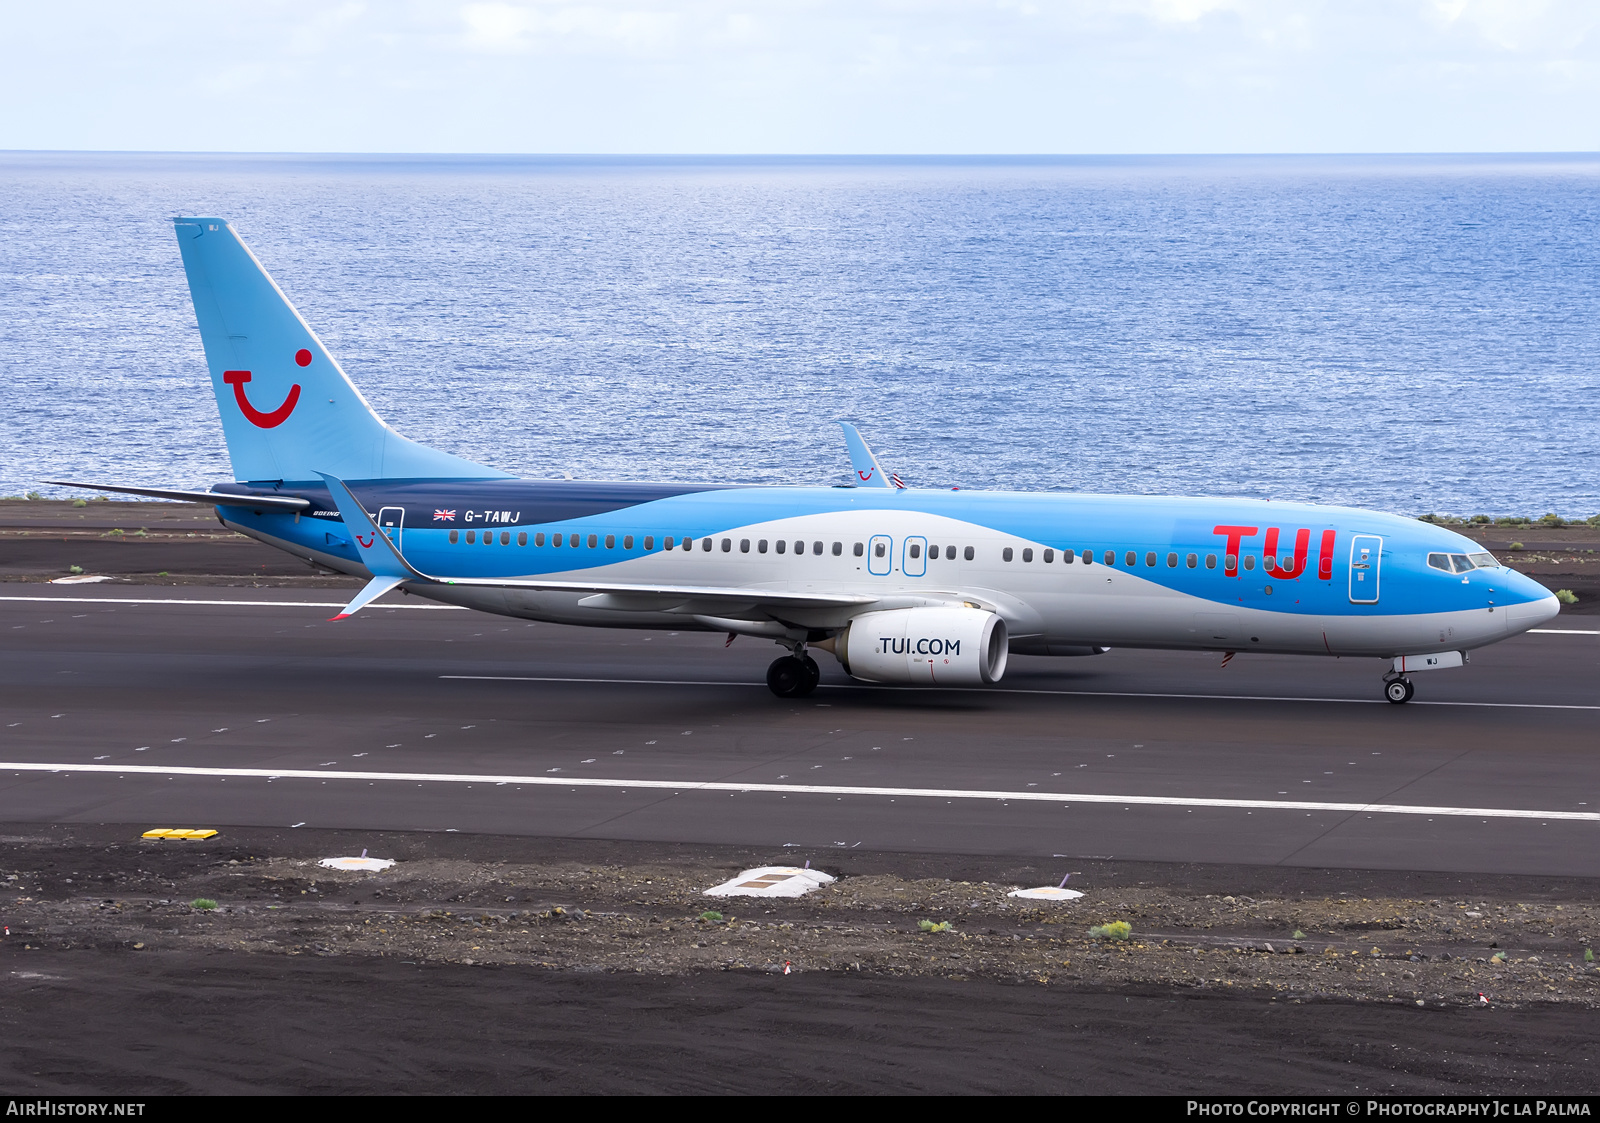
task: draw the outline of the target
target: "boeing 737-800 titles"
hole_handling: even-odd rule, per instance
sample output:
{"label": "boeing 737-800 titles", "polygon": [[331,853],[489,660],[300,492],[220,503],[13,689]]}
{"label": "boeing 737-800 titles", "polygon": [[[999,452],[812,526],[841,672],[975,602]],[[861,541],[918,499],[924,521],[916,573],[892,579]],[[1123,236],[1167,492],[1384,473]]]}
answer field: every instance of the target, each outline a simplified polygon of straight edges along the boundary
{"label": "boeing 737-800 titles", "polygon": [[1397,704],[1412,697],[1411,671],[1462,665],[1469,650],[1526,631],[1558,613],[1556,597],[1459,534],[1412,519],[1353,508],[1230,499],[911,489],[883,471],[855,429],[844,426],[855,478],[846,486],[770,486],[525,480],[407,440],[381,421],[230,225],[220,218],[178,218],[176,231],[236,480],[205,491],[80,483],[73,486],[214,504],[222,524],[289,553],[370,581],[335,620],[398,588],[432,600],[515,617],[591,626],[708,631],[769,638],[788,650],[767,670],[770,689],[784,697],[809,694],[820,674],[807,648],[831,652],[853,678],[884,684],[979,686],[1000,681],[1010,653],[1088,657],[1113,646],[1361,657],[1385,660],[1384,695]]}

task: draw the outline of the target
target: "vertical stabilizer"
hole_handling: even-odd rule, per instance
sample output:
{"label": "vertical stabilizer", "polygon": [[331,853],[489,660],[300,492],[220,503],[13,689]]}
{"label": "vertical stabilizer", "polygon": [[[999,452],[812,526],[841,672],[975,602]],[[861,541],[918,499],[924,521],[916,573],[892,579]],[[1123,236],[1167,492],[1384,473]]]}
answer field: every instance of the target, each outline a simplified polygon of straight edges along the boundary
{"label": "vertical stabilizer", "polygon": [[390,429],[374,412],[230,225],[221,218],[176,218],[174,223],[235,476],[240,481],[311,481],[323,470],[345,479],[422,478],[504,478],[505,473],[414,443]]}

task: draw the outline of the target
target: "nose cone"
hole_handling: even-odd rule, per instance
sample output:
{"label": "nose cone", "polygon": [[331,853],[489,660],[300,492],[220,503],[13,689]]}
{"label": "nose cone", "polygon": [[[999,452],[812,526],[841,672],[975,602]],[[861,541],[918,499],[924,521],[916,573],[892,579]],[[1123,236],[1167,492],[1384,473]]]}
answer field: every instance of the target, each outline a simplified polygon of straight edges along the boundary
{"label": "nose cone", "polygon": [[1553,593],[1529,577],[1514,572],[1509,574],[1506,590],[1507,598],[1508,627],[1511,632],[1521,632],[1538,626],[1554,618],[1560,611],[1560,603]]}

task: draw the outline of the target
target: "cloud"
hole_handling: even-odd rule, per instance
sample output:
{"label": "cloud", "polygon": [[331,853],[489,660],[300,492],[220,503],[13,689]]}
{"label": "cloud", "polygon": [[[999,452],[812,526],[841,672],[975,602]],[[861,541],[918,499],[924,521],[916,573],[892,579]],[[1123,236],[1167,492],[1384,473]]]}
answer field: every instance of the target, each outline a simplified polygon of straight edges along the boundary
{"label": "cloud", "polygon": [[465,31],[461,41],[468,50],[492,53],[528,53],[550,50],[592,53],[618,49],[633,53],[663,53],[672,49],[674,33],[683,16],[673,10],[640,10],[630,6],[602,4],[541,4],[475,3],[465,5],[460,12]]}

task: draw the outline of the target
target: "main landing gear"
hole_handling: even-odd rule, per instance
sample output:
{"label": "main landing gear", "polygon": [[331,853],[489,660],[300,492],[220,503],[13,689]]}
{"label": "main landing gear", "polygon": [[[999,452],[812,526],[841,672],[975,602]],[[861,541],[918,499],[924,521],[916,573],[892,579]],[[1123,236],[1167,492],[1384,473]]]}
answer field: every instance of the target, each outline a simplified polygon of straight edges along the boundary
{"label": "main landing gear", "polygon": [[820,669],[815,661],[805,654],[803,648],[797,648],[797,654],[784,656],[774,661],[767,670],[767,685],[777,697],[790,698],[805,697],[813,692],[820,680]]}
{"label": "main landing gear", "polygon": [[1408,702],[1414,696],[1414,686],[1410,679],[1402,676],[1386,679],[1384,690],[1386,699],[1391,703],[1400,704]]}

